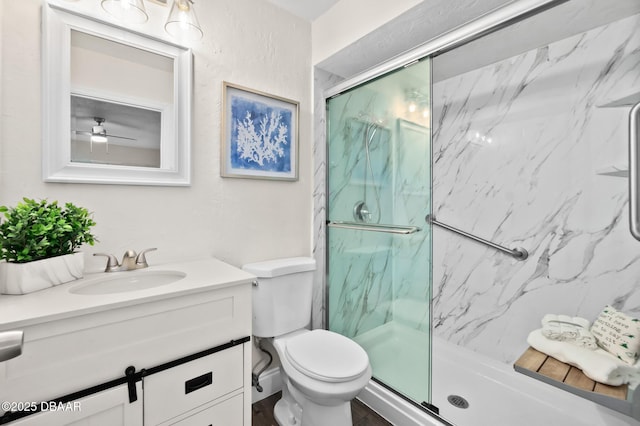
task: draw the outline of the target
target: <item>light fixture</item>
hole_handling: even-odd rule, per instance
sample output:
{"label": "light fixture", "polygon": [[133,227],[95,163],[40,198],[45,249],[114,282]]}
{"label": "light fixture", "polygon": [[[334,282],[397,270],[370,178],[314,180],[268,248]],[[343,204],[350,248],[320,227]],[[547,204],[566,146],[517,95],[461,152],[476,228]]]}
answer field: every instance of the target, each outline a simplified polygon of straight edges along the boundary
{"label": "light fixture", "polygon": [[[164,26],[166,32],[180,42],[188,43],[199,40],[203,37],[203,33],[195,13],[193,0],[155,0],[157,3],[166,5],[171,1],[171,8],[168,17]],[[138,24],[145,23],[149,18],[145,8],[143,0],[101,0],[101,5],[104,10],[114,18],[128,24]],[[69,1],[78,1],[76,0],[66,0]]]}
{"label": "light fixture", "polygon": [[193,41],[202,38],[203,34],[201,29],[193,7],[194,3],[193,0],[174,0],[165,26],[165,31],[172,36],[180,40]]}
{"label": "light fixture", "polygon": [[92,126],[91,134],[90,139],[90,152],[92,152],[92,147],[93,143],[106,143],[106,152],[108,152],[108,139],[107,135],[106,130],[102,124],[105,119],[97,117],[93,119],[97,122],[97,125]]}
{"label": "light fixture", "polygon": [[467,138],[469,138],[469,142],[473,144],[483,146],[490,145],[494,142],[493,138],[489,135],[487,134],[481,133],[478,131],[470,131],[469,134],[471,135]]}
{"label": "light fixture", "polygon": [[104,10],[115,18],[126,23],[137,24],[144,23],[149,19],[144,5],[143,0],[102,0],[101,5]]}
{"label": "light fixture", "polygon": [[416,120],[424,123],[430,121],[430,99],[428,94],[414,88],[405,89],[405,104],[408,112],[411,117],[410,120]]}
{"label": "light fixture", "polygon": [[108,140],[107,136],[101,135],[95,135],[91,136],[91,142],[104,143],[108,142]]}

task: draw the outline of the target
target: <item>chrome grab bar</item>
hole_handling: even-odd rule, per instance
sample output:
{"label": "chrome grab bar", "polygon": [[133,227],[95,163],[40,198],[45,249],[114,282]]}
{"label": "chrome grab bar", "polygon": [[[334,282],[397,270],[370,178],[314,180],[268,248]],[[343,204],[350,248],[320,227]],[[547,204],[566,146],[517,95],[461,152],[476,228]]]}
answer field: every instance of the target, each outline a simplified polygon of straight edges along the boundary
{"label": "chrome grab bar", "polygon": [[518,260],[522,261],[527,259],[529,254],[524,248],[520,248],[510,249],[487,240],[481,238],[446,224],[437,221],[434,216],[429,214],[425,217],[425,221],[434,225],[436,225],[458,234],[475,241],[489,246],[512,256]]}
{"label": "chrome grab bar", "polygon": [[421,230],[421,228],[416,226],[389,225],[387,224],[374,224],[362,222],[331,221],[330,221],[328,221],[326,226],[337,228],[358,230],[398,234],[406,235],[415,233]]}
{"label": "chrome grab bar", "polygon": [[629,195],[630,229],[631,233],[635,239],[640,240],[640,209],[638,195],[638,191],[640,188],[639,176],[640,174],[638,168],[640,161],[638,157],[640,154],[639,140],[640,126],[640,102],[633,106],[630,112],[629,127]]}
{"label": "chrome grab bar", "polygon": [[23,331],[9,331],[5,332],[0,332],[0,362],[6,361],[21,355],[22,351],[24,336]]}

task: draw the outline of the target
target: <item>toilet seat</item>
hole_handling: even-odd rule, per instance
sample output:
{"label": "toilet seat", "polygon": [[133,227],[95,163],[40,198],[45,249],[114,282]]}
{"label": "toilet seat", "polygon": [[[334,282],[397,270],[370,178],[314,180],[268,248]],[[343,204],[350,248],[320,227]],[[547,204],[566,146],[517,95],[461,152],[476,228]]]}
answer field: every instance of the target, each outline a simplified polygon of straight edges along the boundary
{"label": "toilet seat", "polygon": [[357,378],[367,371],[369,364],[369,360],[365,351],[357,344],[351,340],[339,334],[327,330],[317,329],[298,335],[287,340],[285,352],[287,359],[296,370],[309,377],[326,382],[346,382]]}

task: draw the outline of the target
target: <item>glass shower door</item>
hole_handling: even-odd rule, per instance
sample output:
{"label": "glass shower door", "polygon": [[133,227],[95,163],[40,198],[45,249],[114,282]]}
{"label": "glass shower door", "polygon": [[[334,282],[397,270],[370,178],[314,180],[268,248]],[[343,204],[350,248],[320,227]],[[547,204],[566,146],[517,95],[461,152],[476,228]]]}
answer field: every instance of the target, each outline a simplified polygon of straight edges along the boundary
{"label": "glass shower door", "polygon": [[327,100],[328,142],[328,328],[355,340],[368,352],[375,379],[417,403],[430,403],[431,243],[430,230],[424,219],[431,207],[430,60],[426,60],[391,73]]}

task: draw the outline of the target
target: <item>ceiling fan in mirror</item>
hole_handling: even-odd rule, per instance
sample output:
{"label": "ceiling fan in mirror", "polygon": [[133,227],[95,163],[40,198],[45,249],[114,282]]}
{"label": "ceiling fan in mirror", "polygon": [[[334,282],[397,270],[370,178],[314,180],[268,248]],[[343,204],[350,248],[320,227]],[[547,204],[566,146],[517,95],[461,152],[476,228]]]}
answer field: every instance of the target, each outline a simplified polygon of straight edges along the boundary
{"label": "ceiling fan in mirror", "polygon": [[109,134],[103,124],[106,120],[101,117],[92,117],[96,124],[92,126],[91,131],[86,131],[74,130],[73,132],[77,135],[85,135],[90,137],[90,150],[92,153],[92,147],[93,143],[106,143],[106,151],[108,154],[108,146],[109,138],[116,138],[126,140],[130,140],[134,141],[137,139],[128,137]]}

